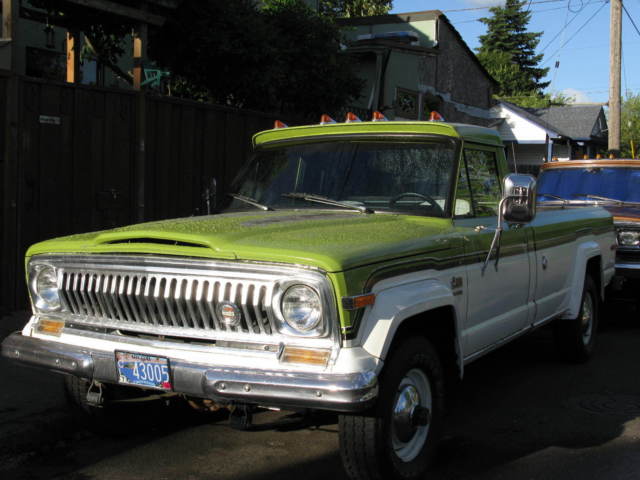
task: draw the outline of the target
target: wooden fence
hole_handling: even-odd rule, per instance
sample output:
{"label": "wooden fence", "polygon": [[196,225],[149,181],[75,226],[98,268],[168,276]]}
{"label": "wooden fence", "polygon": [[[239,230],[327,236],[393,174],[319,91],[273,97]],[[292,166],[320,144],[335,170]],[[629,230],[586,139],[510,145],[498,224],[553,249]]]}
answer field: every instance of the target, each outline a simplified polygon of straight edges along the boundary
{"label": "wooden fence", "polygon": [[0,199],[0,224],[2,228],[0,251],[3,269],[0,273],[0,307],[7,310],[25,306],[27,301],[23,262],[24,254],[29,245],[47,238],[128,224],[138,220],[150,220],[198,214],[206,211],[203,193],[213,177],[217,179],[220,194],[244,162],[250,150],[250,138],[255,132],[271,127],[274,117],[265,114],[154,96],[141,96],[135,92],[79,86],[0,74],[0,121],[1,131],[6,133],[0,139],[0,179],[3,190]]}

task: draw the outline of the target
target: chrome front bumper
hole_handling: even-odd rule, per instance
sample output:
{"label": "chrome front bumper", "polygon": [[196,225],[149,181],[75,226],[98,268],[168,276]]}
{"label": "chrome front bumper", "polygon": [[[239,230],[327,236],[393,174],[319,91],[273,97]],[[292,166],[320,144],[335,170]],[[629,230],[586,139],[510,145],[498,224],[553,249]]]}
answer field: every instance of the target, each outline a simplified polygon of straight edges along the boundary
{"label": "chrome front bumper", "polygon": [[[224,403],[236,402],[288,408],[310,408],[346,412],[360,411],[369,407],[378,394],[377,375],[371,371],[346,374],[332,374],[250,369],[197,364],[169,358],[174,391],[182,394],[215,400]],[[113,352],[89,350],[84,348],[25,336],[16,331],[2,342],[2,356],[27,364],[102,382],[118,384],[118,377]]]}
{"label": "chrome front bumper", "polygon": [[615,266],[616,270],[616,275],[620,275],[629,279],[640,279],[640,262],[636,263],[626,262],[617,262]]}

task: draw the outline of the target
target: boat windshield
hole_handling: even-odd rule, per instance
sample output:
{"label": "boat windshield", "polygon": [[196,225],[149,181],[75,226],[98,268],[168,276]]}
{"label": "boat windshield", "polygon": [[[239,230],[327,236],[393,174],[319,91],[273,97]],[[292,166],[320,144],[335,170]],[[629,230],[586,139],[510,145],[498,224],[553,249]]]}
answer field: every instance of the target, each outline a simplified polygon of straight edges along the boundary
{"label": "boat windshield", "polygon": [[640,168],[618,167],[588,167],[582,168],[568,167],[566,168],[554,168],[542,171],[538,179],[538,196],[541,201],[553,201],[560,197],[567,200],[582,200],[598,202],[636,203],[640,202]]}
{"label": "boat windshield", "polygon": [[[276,210],[290,208],[350,209],[364,214],[386,212],[395,212],[416,215],[443,217],[450,209],[449,205],[452,180],[454,176],[456,145],[454,141],[412,142],[331,141],[269,148],[257,152],[241,172],[232,186],[232,191]],[[233,209],[252,207],[235,199],[226,206]]]}

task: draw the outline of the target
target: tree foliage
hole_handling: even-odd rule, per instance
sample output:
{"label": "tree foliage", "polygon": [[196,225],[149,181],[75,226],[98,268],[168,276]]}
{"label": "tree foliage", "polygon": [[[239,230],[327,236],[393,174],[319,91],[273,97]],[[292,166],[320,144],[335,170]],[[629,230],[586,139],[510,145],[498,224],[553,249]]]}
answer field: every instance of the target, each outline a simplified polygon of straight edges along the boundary
{"label": "tree foliage", "polygon": [[383,15],[389,12],[392,7],[393,0],[319,0],[319,10],[321,14],[334,17],[359,17],[379,15]]}
{"label": "tree foliage", "polygon": [[[348,58],[341,53],[341,33],[332,16],[320,14],[306,5],[302,0],[183,0],[177,9],[170,14],[162,27],[149,30],[148,55],[158,66],[172,72],[168,83],[172,94],[187,98],[261,110],[291,112],[303,115],[340,109],[359,94],[361,87]],[[130,83],[131,75],[118,67],[119,58],[124,54],[123,41],[134,30],[135,24],[123,22],[121,18],[80,5],[56,0],[30,0],[34,7],[45,9],[53,24],[85,33],[90,54]],[[384,11],[383,5],[390,6],[391,0],[351,0],[327,2],[332,3],[334,15],[350,15]],[[144,3],[136,0],[114,0],[124,5],[135,6]]]}
{"label": "tree foliage", "polygon": [[229,105],[262,110],[299,113],[305,115],[340,108],[359,95],[361,84],[353,72],[348,58],[340,53],[340,30],[330,19],[320,15],[299,0],[264,0],[259,10],[252,0],[209,0],[205,2],[197,0],[187,0],[152,38],[150,54],[162,67],[168,69],[182,84],[174,86],[174,91],[183,96],[202,98]]}
{"label": "tree foliage", "polygon": [[561,106],[573,103],[574,101],[574,97],[568,96],[560,92],[555,93],[533,94],[524,94],[512,96],[502,96],[497,98],[504,100],[524,108],[530,108],[534,109],[545,108],[553,106]]}
{"label": "tree foliage", "polygon": [[622,156],[628,158],[632,158],[632,141],[634,146],[633,150],[636,158],[640,157],[639,149],[640,143],[640,93],[635,94],[631,93],[627,93],[622,105],[621,132],[621,144]]}
{"label": "tree foliage", "polygon": [[479,59],[499,83],[498,95],[512,96],[524,91],[532,95],[541,93],[550,83],[542,81],[550,69],[537,67],[544,55],[534,53],[539,43],[542,32],[528,32],[527,27],[532,13],[523,9],[524,5],[528,2],[519,0],[506,0],[504,7],[497,6],[490,9],[492,16],[479,19],[487,26],[487,33],[480,36],[480,45],[477,50]]}

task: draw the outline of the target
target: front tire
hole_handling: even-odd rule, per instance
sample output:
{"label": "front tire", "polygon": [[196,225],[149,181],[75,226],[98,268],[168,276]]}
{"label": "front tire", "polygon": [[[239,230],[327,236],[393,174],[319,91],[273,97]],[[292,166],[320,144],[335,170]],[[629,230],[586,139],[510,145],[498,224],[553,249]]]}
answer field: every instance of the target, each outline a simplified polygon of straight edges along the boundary
{"label": "front tire", "polygon": [[555,336],[556,344],[563,357],[572,362],[579,363],[584,363],[592,356],[596,341],[596,337],[599,321],[599,296],[597,287],[591,276],[586,276],[582,294],[580,310],[576,318],[569,320],[556,320],[555,325]]}
{"label": "front tire", "polygon": [[411,480],[423,477],[433,457],[442,428],[444,397],[443,369],[437,352],[426,338],[405,338],[394,349],[380,378],[380,391],[376,408],[364,415],[343,415],[339,417],[341,454],[346,472],[354,480],[384,480],[388,479]]}

